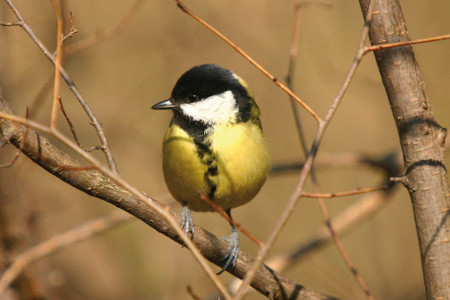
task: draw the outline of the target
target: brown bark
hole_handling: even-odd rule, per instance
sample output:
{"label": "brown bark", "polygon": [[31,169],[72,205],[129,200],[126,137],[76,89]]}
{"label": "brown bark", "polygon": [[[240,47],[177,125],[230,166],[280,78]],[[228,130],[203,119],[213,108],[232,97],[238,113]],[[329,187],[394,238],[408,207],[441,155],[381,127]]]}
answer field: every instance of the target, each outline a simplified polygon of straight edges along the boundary
{"label": "brown bark", "polygon": [[[405,164],[403,183],[409,192],[414,212],[417,232],[420,248],[427,299],[449,299],[450,291],[450,233],[449,198],[446,169],[444,161],[444,145],[447,131],[434,120],[431,106],[427,98],[421,74],[411,46],[403,46],[375,51],[375,56],[381,76],[392,110],[397,127]],[[369,33],[372,45],[408,41],[409,39],[407,28],[400,5],[397,0],[378,0],[376,4]],[[360,0],[364,18],[367,10],[370,0]]]}

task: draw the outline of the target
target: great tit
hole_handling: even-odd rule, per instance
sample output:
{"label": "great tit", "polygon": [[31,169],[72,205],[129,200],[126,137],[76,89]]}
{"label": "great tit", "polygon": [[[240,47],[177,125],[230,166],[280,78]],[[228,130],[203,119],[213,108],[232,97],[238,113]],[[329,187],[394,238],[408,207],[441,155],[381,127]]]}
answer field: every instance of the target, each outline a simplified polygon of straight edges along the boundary
{"label": "great tit", "polygon": [[[199,191],[205,195],[224,210],[231,217],[230,210],[246,203],[256,196],[266,179],[270,166],[270,160],[266,142],[263,136],[260,118],[260,111],[246,82],[233,72],[214,64],[205,64],[194,67],[183,74],[176,83],[169,99],[155,104],[152,109],[172,109],[173,117],[163,141],[163,171],[166,184],[173,197],[183,205],[181,225],[187,234],[194,235],[194,226],[190,211],[215,211],[210,205],[199,197]],[[239,250],[239,237],[234,225],[230,222],[232,233],[227,239],[229,243],[222,270],[218,274],[235,266]]]}

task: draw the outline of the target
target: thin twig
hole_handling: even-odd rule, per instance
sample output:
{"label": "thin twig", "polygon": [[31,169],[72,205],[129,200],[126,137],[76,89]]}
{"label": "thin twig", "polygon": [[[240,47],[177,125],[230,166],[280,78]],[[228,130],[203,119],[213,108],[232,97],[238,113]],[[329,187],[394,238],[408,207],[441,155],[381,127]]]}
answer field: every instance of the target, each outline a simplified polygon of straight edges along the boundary
{"label": "thin twig", "polygon": [[[59,101],[60,107],[59,107],[65,118],[65,119],[69,126],[69,128],[76,143],[80,148],[84,149],[84,151],[89,152],[91,152],[95,150],[102,150],[102,146],[98,145],[87,148],[83,146],[82,145],[79,140],[76,133],[74,126],[64,108],[61,98],[59,96]],[[88,169],[92,169],[96,168],[92,166],[90,167],[85,167],[85,169],[90,170]]]}
{"label": "thin twig", "polygon": [[302,193],[302,197],[309,198],[331,198],[348,196],[357,195],[383,190],[385,190],[390,186],[386,185],[382,185],[382,186],[372,188],[368,188],[362,189],[358,188],[354,190],[350,191],[343,192],[327,193],[312,193],[304,192]]}
{"label": "thin twig", "polygon": [[[80,148],[85,149],[83,150],[87,152],[91,152],[94,150],[102,150],[102,146],[93,146],[89,148],[86,148],[82,146],[78,138],[75,130],[73,124],[70,119],[64,108],[61,98],[60,97],[58,98],[59,102],[59,107],[65,119],[68,124],[73,137],[76,143]],[[95,167],[87,167],[87,169],[92,169]]]}
{"label": "thin twig", "polygon": [[[331,197],[342,196],[354,194],[358,192],[344,193],[324,194],[320,193],[320,188],[318,180],[315,174],[315,168],[313,164],[310,173],[311,178],[315,191],[315,198],[320,198],[318,199],[324,219],[325,225],[326,223],[331,236],[336,240],[336,244],[343,257],[347,258],[349,261],[349,256],[344,248],[342,243],[337,235],[330,221],[328,210],[322,196]],[[289,53],[289,66],[287,80],[290,88],[292,89],[291,83],[292,75],[294,71],[295,60],[298,50],[297,44],[298,44],[300,13],[300,3],[295,3],[293,36],[291,41],[291,45]],[[303,132],[297,107],[291,97],[290,100],[298,135],[299,136],[303,152],[307,157],[308,151],[305,139]],[[302,196],[312,195],[312,194],[303,192]],[[353,275],[359,273],[351,271]],[[356,270],[354,266],[352,270]],[[367,192],[372,190],[371,188]],[[352,266],[354,264],[350,262]]]}
{"label": "thin twig", "polygon": [[67,246],[90,238],[109,229],[126,221],[131,221],[134,217],[122,211],[116,211],[115,211],[109,215],[87,223],[79,227],[54,236],[47,240],[27,250],[16,257],[14,261],[3,274],[3,275],[0,279],[0,295],[4,294],[7,288],[20,274],[29,264]]}
{"label": "thin twig", "polygon": [[363,291],[368,299],[374,299],[371,293],[357,268],[356,268],[344,246],[332,224],[328,209],[326,207],[325,202],[323,198],[319,198],[319,203],[325,220],[326,220],[325,224],[332,238],[342,257],[350,271],[352,275],[360,286]]}
{"label": "thin twig", "polygon": [[65,35],[62,39],[62,44],[66,40],[73,37],[78,31],[75,27],[74,24],[75,15],[71,12],[70,13],[70,28],[69,33]]}
{"label": "thin twig", "polygon": [[[325,118],[324,127],[324,131],[335,113],[343,97],[349,86],[358,66],[366,52],[365,51],[365,45],[368,39],[369,28],[372,17],[375,4],[375,0],[370,0],[368,12],[362,32],[356,55],[353,63],[347,76],[338,93],[338,95],[334,100]],[[329,213],[323,198],[319,198],[319,204],[327,227],[334,242],[347,265],[350,270],[352,275],[361,287],[368,299],[374,299],[365,282],[349,256],[331,223]]]}
{"label": "thin twig", "polygon": [[[366,221],[373,215],[379,211],[382,205],[388,202],[390,194],[385,191],[379,191],[366,196],[357,201],[329,221],[334,229],[339,235],[343,235],[364,221]],[[279,272],[282,272],[290,269],[315,251],[329,244],[332,239],[328,228],[325,224],[316,231],[316,232],[293,248],[285,252],[269,258],[266,263],[268,266]],[[237,279],[234,279],[229,285],[229,289],[232,293],[236,291],[241,281]]]}
{"label": "thin twig", "polygon": [[[295,60],[298,50],[297,44],[298,44],[299,27],[300,17],[300,3],[299,1],[295,3],[294,12],[294,21],[293,36],[291,41],[291,45],[289,53],[289,66],[287,79],[288,85],[292,90],[292,75],[294,71]],[[295,123],[297,131],[301,144],[302,149],[305,156],[305,158],[308,154],[307,144],[306,142],[297,107],[294,101],[290,98],[291,105],[294,116]],[[315,174],[315,169],[314,164],[311,168],[310,174],[313,185],[317,195],[321,195],[319,185],[318,180]],[[328,215],[326,207],[322,197],[319,196],[319,202],[324,216],[324,220],[326,224],[330,224],[330,235],[332,235],[332,226],[330,221],[325,217]],[[306,196],[308,193],[303,192],[301,196]],[[342,248],[339,248],[340,251],[346,251]]]}
{"label": "thin twig", "polygon": [[[301,0],[296,0],[294,4],[294,20],[293,24],[291,42],[289,50],[289,57],[288,70],[286,78],[286,81],[288,88],[295,92],[292,82],[293,82],[293,76],[295,68],[297,55],[298,51],[298,44],[300,28],[301,6]],[[297,105],[292,97],[289,97],[290,102],[296,128],[302,149],[306,158],[308,152],[307,145],[303,131],[303,127],[301,121]]]}
{"label": "thin twig", "polygon": [[[359,223],[365,220],[379,210],[382,204],[384,204],[388,201],[387,197],[388,193],[385,191],[378,191],[373,194],[365,196],[347,208],[336,216],[331,218],[330,222],[335,231],[338,235],[342,235],[350,229],[354,227]],[[278,255],[268,260],[267,264],[278,271],[282,271],[293,265],[307,254],[326,244],[332,240],[328,227],[324,224],[317,232],[313,234],[305,241],[287,253]]]}
{"label": "thin twig", "polygon": [[[116,174],[118,174],[118,169],[113,156],[110,148],[109,143],[105,135],[102,127],[100,123],[80,93],[77,87],[68,74],[62,66],[60,66],[59,71],[61,75],[74,95],[81,105],[91,121],[96,130],[98,136],[102,144],[102,149],[105,154],[108,164],[111,170]],[[44,45],[31,28],[25,21],[22,15],[11,0],[5,0],[7,4],[15,15],[19,21],[20,26],[29,36],[33,41],[50,61],[54,66],[56,63],[55,57],[50,52]]]}
{"label": "thin twig", "polygon": [[6,22],[0,21],[0,25],[3,26],[10,27],[17,26],[22,27],[22,23],[20,22]]}
{"label": "thin twig", "polygon": [[286,93],[297,101],[301,105],[315,118],[317,122],[321,122],[322,120],[319,115],[285,85],[281,82],[274,76],[264,68],[255,60],[249,55],[223,34],[216,29],[205,21],[196,15],[190,10],[179,0],[175,0],[179,8],[184,12],[193,18],[215,34],[222,39],[252,64]]}
{"label": "thin twig", "polygon": [[60,11],[57,6],[56,0],[51,0],[51,1],[56,19],[57,23],[56,44],[56,49],[55,65],[54,76],[53,95],[51,115],[50,124],[50,128],[56,128],[57,124],[58,100],[60,97],[60,74],[59,70],[62,65],[62,49],[63,27],[63,22]]}
{"label": "thin twig", "polygon": [[81,148],[83,148],[77,137],[73,124],[70,119],[65,110],[62,102],[61,97],[58,98],[60,107],[59,105],[60,110],[65,118],[65,119],[68,124],[73,137],[77,145]]}
{"label": "thin twig", "polygon": [[[257,269],[262,262],[289,218],[302,194],[305,182],[310,171],[321,141],[326,129],[335,113],[344,95],[347,90],[354,75],[361,61],[364,54],[364,47],[368,37],[368,25],[371,21],[373,9],[375,1],[371,0],[369,10],[363,30],[362,30],[360,42],[356,52],[355,58],[347,74],[341,87],[331,105],[324,120],[319,123],[315,138],[313,142],[312,146],[300,175],[299,181],[295,190],[291,196],[275,227],[264,245],[259,249],[257,258],[245,277],[238,291],[235,296],[236,300],[241,299],[244,294],[245,289],[249,284],[256,273]],[[361,280],[357,280],[364,290],[365,284]]]}
{"label": "thin twig", "polygon": [[91,152],[95,150],[102,150],[103,147],[100,145],[96,145],[98,146],[92,146],[88,148],[84,148],[83,146],[83,149],[87,152]]}
{"label": "thin twig", "polygon": [[[369,27],[373,14],[375,4],[375,0],[370,0],[368,12],[362,32],[356,55],[353,63],[338,93],[338,95],[334,100],[325,118],[324,127],[324,131],[335,113],[343,97],[349,86],[358,66],[366,52],[365,51],[365,47],[368,37]],[[351,272],[351,273],[364,292],[368,299],[374,299],[366,284],[350,258],[330,221],[329,213],[323,198],[319,198],[319,202],[323,216],[324,214],[325,223],[338,249]]]}
{"label": "thin twig", "polygon": [[[336,230],[331,222],[331,218],[327,207],[325,202],[324,197],[318,197],[318,201],[324,220],[325,225],[335,245],[339,251],[347,266],[351,272],[351,274],[359,284],[368,298],[373,300],[373,297],[370,292],[361,275],[357,268],[356,268],[344,246]],[[318,184],[317,180],[312,173],[312,169],[311,173],[314,186],[316,192],[320,192],[320,188]]]}
{"label": "thin twig", "polygon": [[383,44],[371,46],[369,46],[365,48],[365,52],[374,51],[375,51],[388,48],[410,45],[425,43],[450,39],[450,34],[446,34],[448,35],[443,35],[429,38],[419,39],[394,43]]}
{"label": "thin twig", "polygon": [[241,225],[233,220],[221,207],[216,204],[203,193],[199,190],[198,192],[201,200],[205,201],[206,202],[217,212],[229,222],[231,223],[240,231],[250,239],[256,244],[261,247],[262,243],[258,238],[257,238],[249,232]]}

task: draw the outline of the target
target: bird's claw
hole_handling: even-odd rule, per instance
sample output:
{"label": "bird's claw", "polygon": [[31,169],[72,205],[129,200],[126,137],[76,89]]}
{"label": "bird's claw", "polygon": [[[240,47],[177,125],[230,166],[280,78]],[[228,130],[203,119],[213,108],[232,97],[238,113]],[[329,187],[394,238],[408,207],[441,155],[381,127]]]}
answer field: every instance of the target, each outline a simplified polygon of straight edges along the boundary
{"label": "bird's claw", "polygon": [[223,261],[225,261],[221,271],[220,271],[216,274],[219,275],[223,273],[224,271],[229,270],[234,268],[236,264],[239,252],[239,238],[238,234],[234,229],[229,237],[223,237],[221,238],[229,242],[229,245],[226,253],[222,260]]}

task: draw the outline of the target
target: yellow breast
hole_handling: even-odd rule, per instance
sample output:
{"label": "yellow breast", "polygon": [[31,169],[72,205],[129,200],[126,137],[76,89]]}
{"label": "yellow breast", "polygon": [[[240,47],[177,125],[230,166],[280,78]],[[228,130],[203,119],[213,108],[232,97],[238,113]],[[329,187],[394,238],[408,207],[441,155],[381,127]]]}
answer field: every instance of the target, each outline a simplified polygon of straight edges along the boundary
{"label": "yellow breast", "polygon": [[[198,190],[211,197],[213,201],[225,210],[245,204],[253,198],[258,193],[266,178],[270,167],[270,160],[266,144],[262,135],[261,129],[255,124],[248,122],[228,125],[215,126],[214,133],[210,135],[203,146],[197,143],[182,129],[174,123],[169,127],[164,140],[163,149],[163,169],[166,182],[169,190],[175,199],[181,203],[186,203],[190,209],[197,211],[214,211],[209,205],[198,197]],[[203,148],[206,144],[208,149]]]}

